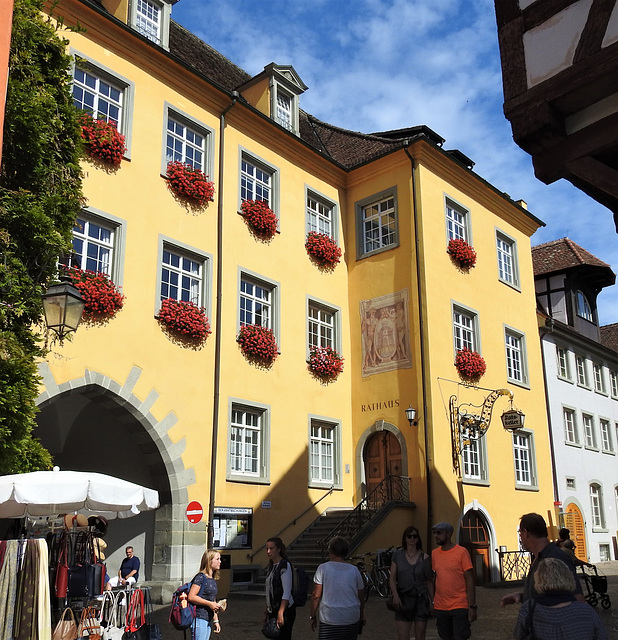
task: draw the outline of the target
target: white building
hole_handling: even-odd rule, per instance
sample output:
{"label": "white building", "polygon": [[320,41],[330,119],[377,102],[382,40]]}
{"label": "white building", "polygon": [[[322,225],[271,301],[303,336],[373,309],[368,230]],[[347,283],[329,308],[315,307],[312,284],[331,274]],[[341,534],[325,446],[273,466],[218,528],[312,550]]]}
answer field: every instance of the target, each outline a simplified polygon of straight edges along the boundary
{"label": "white building", "polygon": [[562,526],[569,528],[579,557],[594,562],[618,559],[617,536],[618,522],[618,352],[614,349],[618,343],[618,324],[599,328],[596,310],[596,298],[603,288],[614,284],[616,277],[609,266],[566,237],[532,248],[544,365],[553,456],[553,464],[556,501],[561,504]]}

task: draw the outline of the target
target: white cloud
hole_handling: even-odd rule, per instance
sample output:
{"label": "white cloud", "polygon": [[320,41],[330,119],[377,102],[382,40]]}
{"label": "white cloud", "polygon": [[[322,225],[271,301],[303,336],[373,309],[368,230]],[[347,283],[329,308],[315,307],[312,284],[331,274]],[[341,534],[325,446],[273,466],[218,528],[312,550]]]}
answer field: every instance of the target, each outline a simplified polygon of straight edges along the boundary
{"label": "white cloud", "polygon": [[[301,106],[320,119],[353,130],[369,132],[426,124],[446,139],[445,148],[458,148],[476,162],[475,170],[498,189],[527,201],[531,212],[548,224],[531,238],[535,244],[567,236],[618,270],[618,238],[614,231],[611,213],[564,181],[548,186],[535,179],[529,156],[513,143],[510,127],[502,112],[502,84],[493,1],[429,0],[294,0],[227,0],[223,2],[183,0],[173,7],[174,18],[253,76],[269,63],[292,64],[310,89],[301,97]],[[612,287],[599,295],[600,318],[603,323],[618,321],[618,287]]]}

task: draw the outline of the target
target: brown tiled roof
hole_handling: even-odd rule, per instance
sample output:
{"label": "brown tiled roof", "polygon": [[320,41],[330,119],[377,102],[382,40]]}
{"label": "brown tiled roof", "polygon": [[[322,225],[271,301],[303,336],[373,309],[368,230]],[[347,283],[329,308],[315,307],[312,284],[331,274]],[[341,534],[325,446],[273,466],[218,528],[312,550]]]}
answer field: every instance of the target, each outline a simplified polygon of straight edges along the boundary
{"label": "brown tiled roof", "polygon": [[600,340],[602,345],[614,351],[618,352],[618,323],[602,326],[600,328]]}
{"label": "brown tiled roof", "polygon": [[532,255],[534,271],[535,276],[547,274],[567,270],[575,267],[586,266],[595,267],[606,269],[611,273],[611,267],[607,264],[600,260],[568,238],[563,238],[532,247]]}

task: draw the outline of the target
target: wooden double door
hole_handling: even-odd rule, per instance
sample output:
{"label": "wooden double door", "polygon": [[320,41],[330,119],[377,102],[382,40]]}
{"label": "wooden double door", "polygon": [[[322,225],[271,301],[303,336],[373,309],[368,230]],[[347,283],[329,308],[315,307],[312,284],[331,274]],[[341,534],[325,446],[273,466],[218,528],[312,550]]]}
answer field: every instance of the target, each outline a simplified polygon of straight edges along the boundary
{"label": "wooden double door", "polygon": [[366,490],[368,495],[374,489],[389,475],[398,476],[402,475],[402,453],[400,444],[396,436],[389,431],[381,431],[372,435],[366,443],[364,450],[364,462],[366,485]]}
{"label": "wooden double door", "polygon": [[460,544],[467,549],[470,554],[477,584],[482,585],[490,582],[491,577],[490,570],[490,542],[489,529],[484,517],[479,511],[469,510],[462,519],[460,531]]}

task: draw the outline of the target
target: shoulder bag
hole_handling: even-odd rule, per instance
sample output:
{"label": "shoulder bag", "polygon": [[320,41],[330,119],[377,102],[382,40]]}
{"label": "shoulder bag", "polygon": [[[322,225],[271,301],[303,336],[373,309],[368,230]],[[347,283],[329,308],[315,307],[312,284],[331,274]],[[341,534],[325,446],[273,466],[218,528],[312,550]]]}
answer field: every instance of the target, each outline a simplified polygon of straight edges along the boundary
{"label": "shoulder bag", "polygon": [[[68,607],[64,609],[64,610],[52,634],[52,640],[76,640],[78,636],[78,629],[72,609]],[[67,613],[70,614],[67,619]]]}

